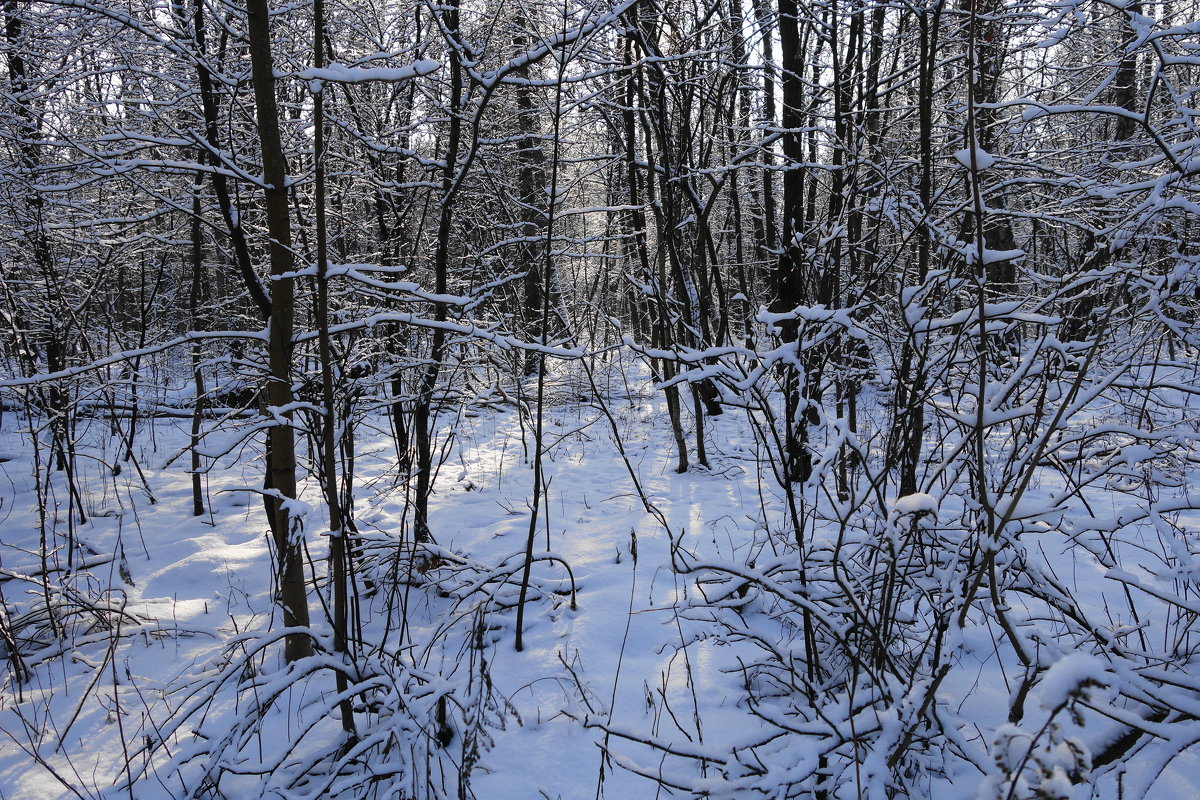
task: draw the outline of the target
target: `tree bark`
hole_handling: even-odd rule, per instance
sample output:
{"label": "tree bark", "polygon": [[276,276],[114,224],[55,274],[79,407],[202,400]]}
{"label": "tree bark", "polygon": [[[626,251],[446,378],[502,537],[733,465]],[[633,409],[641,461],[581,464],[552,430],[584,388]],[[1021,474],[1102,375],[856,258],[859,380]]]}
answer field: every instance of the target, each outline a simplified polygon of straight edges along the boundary
{"label": "tree bark", "polygon": [[[257,112],[257,130],[261,145],[271,273],[270,316],[268,323],[268,371],[267,400],[270,412],[277,420],[268,432],[265,504],[277,554],[278,586],[284,626],[291,628],[309,626],[309,610],[301,544],[303,533],[298,520],[294,519],[289,502],[297,497],[295,438],[290,409],[294,400],[291,377],[294,306],[294,280],[288,276],[294,268],[285,162],[282,146],[277,103],[267,0],[247,0],[247,33],[250,49],[252,80]],[[312,654],[312,641],[306,633],[292,633],[286,637],[285,656],[290,662]]]}

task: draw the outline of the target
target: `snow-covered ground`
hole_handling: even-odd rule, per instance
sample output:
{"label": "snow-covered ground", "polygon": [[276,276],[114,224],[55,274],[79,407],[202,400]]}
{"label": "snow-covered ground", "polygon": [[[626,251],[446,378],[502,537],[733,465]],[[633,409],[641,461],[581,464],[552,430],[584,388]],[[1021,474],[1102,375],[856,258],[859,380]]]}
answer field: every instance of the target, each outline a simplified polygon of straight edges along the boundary
{"label": "snow-covered ground", "polygon": [[[458,420],[438,479],[431,524],[437,545],[413,563],[407,543],[409,509],[385,423],[371,415],[358,426],[356,520],[365,541],[358,584],[363,639],[359,678],[375,685],[357,696],[359,735],[374,747],[357,768],[363,797],[471,796],[493,800],[687,797],[705,791],[728,797],[762,797],[765,777],[822,766],[822,736],[811,719],[787,731],[789,699],[779,700],[766,673],[751,668],[764,650],[744,633],[757,628],[768,644],[795,648],[780,637],[800,618],[756,587],[686,565],[725,562],[770,586],[789,550],[772,538],[785,510],[782,493],[762,464],[766,454],[741,412],[707,419],[711,466],[678,475],[661,395],[639,384],[608,402],[609,418],[590,400],[547,408],[546,494],[537,525],[523,651],[515,650],[516,605],[533,493],[529,421],[510,406],[477,408]],[[135,447],[153,503],[131,463],[112,474],[119,455],[103,421],[86,421],[79,487],[86,522],[79,524],[61,472],[38,491],[26,420],[7,412],[1,424],[0,585],[10,628],[39,639],[24,645],[29,679],[18,683],[10,660],[0,696],[0,799],[13,800],[77,797],[326,797],[350,785],[328,767],[356,763],[338,743],[332,657],[320,656],[306,671],[286,668],[266,632],[278,626],[271,590],[271,547],[257,494],[261,466],[255,445],[234,448],[205,475],[209,511],[194,518],[186,457],[164,464],[187,445],[187,420],[159,420],[140,433]],[[1004,728],[1019,670],[996,627],[971,620],[936,691],[940,706],[956,711],[957,757],[927,783],[929,798],[975,798],[1001,784],[983,774],[1004,741],[1016,773],[1038,760],[1033,742],[1057,748],[1103,739],[1099,714],[1049,714],[1082,690],[1102,709],[1121,674],[1087,653],[1063,657],[1046,641],[1045,672],[1031,690],[1026,721]],[[1088,607],[1122,625],[1125,588],[1097,559],[1081,556],[1066,526],[1025,540],[1029,551]],[[1154,748],[1135,748],[1119,783],[1158,798],[1200,797],[1200,761],[1188,750],[1155,779]],[[840,784],[836,797],[882,797],[881,747],[863,749],[857,782]],[[318,487],[308,483],[308,552],[324,591],[326,540]],[[49,535],[47,565],[66,576],[55,622],[21,617],[44,610],[42,531]],[[923,494],[893,501],[894,512],[952,525],[957,511]],[[1115,771],[1095,787],[1043,780],[1045,795],[1118,797]],[[1160,736],[1198,732],[1186,713],[1150,727]],[[1171,519],[1186,550],[1195,534],[1197,517]],[[1048,473],[1026,500],[1053,497],[1060,487]],[[919,699],[917,679],[912,687],[892,686],[897,708]],[[899,734],[899,717],[878,719],[877,742]],[[330,629],[314,593],[314,626],[326,644]],[[816,527],[810,536],[838,540],[837,527]],[[1126,495],[1111,495],[1109,513],[1121,514]],[[1143,620],[1147,630],[1175,630],[1163,620]],[[50,516],[40,524],[36,506],[45,494]],[[72,601],[72,590],[93,600],[90,611]],[[1125,562],[1131,581],[1145,579],[1136,563]],[[1163,564],[1147,539],[1146,563]],[[861,719],[850,712],[830,729]],[[68,571],[68,536],[77,544]],[[436,745],[443,719],[448,744]]]}

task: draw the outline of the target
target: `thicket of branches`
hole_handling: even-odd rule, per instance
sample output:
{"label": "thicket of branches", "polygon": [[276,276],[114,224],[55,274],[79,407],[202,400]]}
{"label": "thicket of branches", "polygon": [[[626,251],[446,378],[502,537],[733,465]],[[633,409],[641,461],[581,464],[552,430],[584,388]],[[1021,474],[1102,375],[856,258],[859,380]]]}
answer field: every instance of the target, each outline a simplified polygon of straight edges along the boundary
{"label": "thicket of branches", "polygon": [[[493,616],[513,616],[518,650],[531,580],[543,480],[543,410],[564,379],[601,404],[586,380],[605,364],[645,363],[662,398],[680,472],[706,467],[705,417],[744,414],[757,434],[763,477],[785,501],[735,559],[697,552],[676,530],[675,567],[705,590],[685,613],[758,653],[743,666],[747,708],[762,719],[763,735],[730,753],[610,728],[604,737],[614,761],[689,796],[924,797],[930,777],[973,772],[996,798],[1067,797],[1073,783],[1115,781],[1128,757],[1145,758],[1150,778],[1198,740],[1196,537],[1179,515],[1195,507],[1197,369],[1200,9],[1190,0],[1061,3],[677,0],[398,3],[319,0],[302,4],[5,0],[0,107],[0,313],[4,410],[28,421],[42,508],[39,553],[4,553],[2,630],[8,693],[71,644],[138,624],[87,576],[96,558],[74,535],[85,520],[79,426],[103,419],[117,445],[103,470],[141,470],[135,445],[155,416],[191,417],[193,442],[174,464],[195,474],[195,514],[204,514],[203,472],[246,440],[266,443],[261,497],[275,546],[281,628],[240,641],[128,763],[180,775],[187,796],[219,795],[225,771],[312,797],[467,795],[477,752],[512,710],[491,693],[481,643]],[[529,541],[506,564],[476,564],[441,548],[428,511],[440,464],[461,408],[516,399],[530,416]],[[253,697],[262,711],[309,678],[336,684],[295,742],[246,766],[255,713],[224,734],[168,747],[223,690]],[[449,675],[405,643],[406,625],[370,642],[356,625],[357,602],[403,603],[420,590],[442,597],[470,646]],[[368,417],[391,425],[407,527],[388,538],[357,531],[354,499],[356,428]],[[1006,727],[976,733],[938,694],[979,626],[992,630],[1011,685]],[[1126,608],[1089,608],[1028,544],[1038,534],[1123,582]],[[298,513],[296,471],[322,487],[328,526]],[[305,562],[306,523],[332,534],[328,565]],[[1085,747],[1072,726],[1086,715],[1109,722]],[[260,662],[281,641],[288,667],[269,673]]]}

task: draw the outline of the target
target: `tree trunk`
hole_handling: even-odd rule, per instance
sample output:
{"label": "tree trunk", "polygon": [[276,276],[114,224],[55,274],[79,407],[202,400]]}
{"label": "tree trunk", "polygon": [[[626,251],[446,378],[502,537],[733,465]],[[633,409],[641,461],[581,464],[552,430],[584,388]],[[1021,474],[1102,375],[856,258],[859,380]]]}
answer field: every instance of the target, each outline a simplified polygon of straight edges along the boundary
{"label": "tree trunk", "polygon": [[[463,74],[459,25],[459,9],[457,0],[451,0],[441,10],[443,30],[449,45],[447,52],[450,77],[450,97],[447,105],[449,118],[446,149],[443,156],[440,205],[433,263],[436,294],[447,294],[454,203],[457,192],[458,162],[462,136]],[[413,416],[416,457],[416,485],[414,503],[414,537],[419,544],[433,541],[429,522],[428,509],[434,470],[433,433],[435,393],[445,354],[446,332],[440,325],[432,330],[429,361],[422,371]],[[433,317],[435,323],[445,322],[448,316],[444,302],[434,304]]]}
{"label": "tree trunk", "polygon": [[[282,149],[271,44],[267,0],[247,0],[247,35],[249,40],[253,86],[257,112],[257,130],[261,144],[272,284],[268,328],[268,369],[267,402],[277,422],[268,431],[265,504],[277,553],[279,596],[285,627],[309,627],[309,612],[302,549],[303,532],[298,520],[293,519],[289,502],[297,497],[295,438],[289,409],[294,400],[291,382],[292,343],[294,308],[294,280],[287,276],[293,268],[285,157]],[[284,650],[288,662],[312,655],[311,638],[305,633],[288,634]]]}

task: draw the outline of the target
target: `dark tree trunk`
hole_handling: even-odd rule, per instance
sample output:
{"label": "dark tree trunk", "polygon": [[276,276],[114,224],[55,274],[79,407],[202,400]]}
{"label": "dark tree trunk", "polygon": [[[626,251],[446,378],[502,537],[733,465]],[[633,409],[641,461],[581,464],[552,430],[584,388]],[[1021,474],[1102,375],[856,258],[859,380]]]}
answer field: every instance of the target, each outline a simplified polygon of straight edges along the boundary
{"label": "dark tree trunk", "polygon": [[[294,400],[291,377],[294,306],[294,279],[287,277],[294,265],[286,174],[286,162],[281,140],[269,22],[269,9],[266,0],[247,0],[247,35],[249,41],[253,84],[257,113],[257,129],[261,145],[272,285],[268,326],[268,365],[267,404],[273,409],[289,409]],[[309,611],[299,522],[293,519],[288,501],[297,497],[295,437],[290,412],[275,411],[282,417],[268,430],[266,487],[265,503],[277,553],[279,594],[284,626],[291,628],[309,626]],[[311,638],[305,633],[288,634],[285,645],[285,657],[290,661],[312,655]]]}

